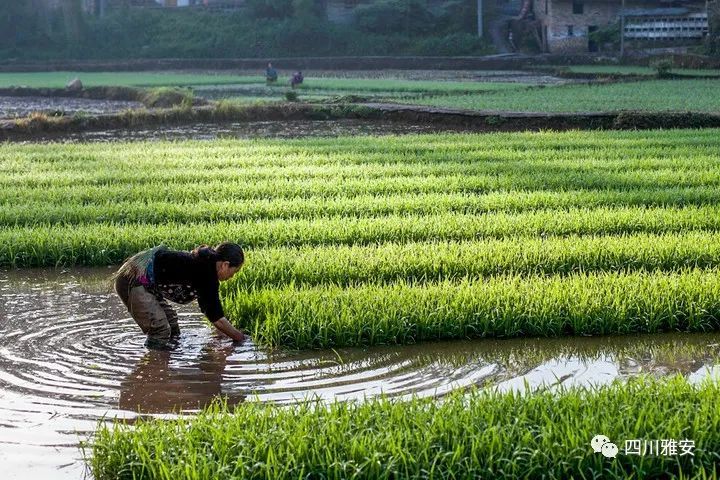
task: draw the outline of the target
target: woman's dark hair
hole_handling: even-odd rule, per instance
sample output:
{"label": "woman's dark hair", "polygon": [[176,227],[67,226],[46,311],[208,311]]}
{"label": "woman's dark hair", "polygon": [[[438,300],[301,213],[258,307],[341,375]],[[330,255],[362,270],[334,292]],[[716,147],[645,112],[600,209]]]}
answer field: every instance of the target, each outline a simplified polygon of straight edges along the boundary
{"label": "woman's dark hair", "polygon": [[191,254],[196,257],[202,259],[208,259],[216,261],[227,261],[231,267],[236,267],[241,266],[244,262],[244,252],[241,246],[235,243],[229,242],[223,242],[212,248],[206,245],[202,245],[192,250]]}

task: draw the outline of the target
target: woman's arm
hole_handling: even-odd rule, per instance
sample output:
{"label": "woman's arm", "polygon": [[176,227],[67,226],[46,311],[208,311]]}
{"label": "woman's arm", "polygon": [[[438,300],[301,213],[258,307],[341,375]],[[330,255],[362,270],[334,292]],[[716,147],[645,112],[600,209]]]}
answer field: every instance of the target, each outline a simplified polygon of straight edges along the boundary
{"label": "woman's arm", "polygon": [[241,331],[237,329],[224,317],[223,317],[213,323],[218,330],[223,333],[237,342],[241,342],[245,340],[245,334]]}

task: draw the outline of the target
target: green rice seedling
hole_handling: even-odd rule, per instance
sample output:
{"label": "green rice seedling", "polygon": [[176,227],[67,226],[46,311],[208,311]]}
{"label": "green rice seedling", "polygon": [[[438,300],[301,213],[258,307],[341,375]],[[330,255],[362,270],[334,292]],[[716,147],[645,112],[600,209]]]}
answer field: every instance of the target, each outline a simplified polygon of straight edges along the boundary
{"label": "green rice seedling", "polygon": [[[416,398],[402,401],[379,397],[360,403],[301,404],[287,407],[250,402],[232,409],[218,405],[192,417],[182,417],[172,420],[142,419],[129,423],[103,424],[87,446],[88,462],[96,479],[118,478],[196,479],[205,478],[355,478],[359,479],[422,478],[537,478],[554,479],[577,478],[717,478],[717,452],[720,448],[720,409],[716,400],[720,390],[717,383],[707,382],[697,387],[678,377],[665,381],[642,378],[599,388],[580,388],[538,392],[529,396],[513,392],[504,393],[486,389],[448,395],[440,401]],[[669,455],[635,455],[626,453],[626,441],[675,440],[677,451]],[[618,455],[613,460],[593,451],[590,441],[597,434],[605,435],[618,446]]]}
{"label": "green rice seedling", "polygon": [[628,334],[642,332],[711,330],[720,328],[720,283],[717,270],[692,270],[677,272],[590,273],[543,277],[500,276],[482,280],[442,281],[418,285],[401,282],[379,285],[371,284],[352,287],[343,287],[326,284],[315,287],[298,288],[293,285],[249,291],[238,289],[226,291],[225,302],[226,315],[241,327],[250,330],[256,341],[268,345],[279,345],[300,348],[405,343],[436,339],[491,337]]}
{"label": "green rice seedling", "polygon": [[249,264],[235,276],[228,288],[247,290],[279,287],[291,284],[298,286],[310,286],[326,284],[348,286],[366,283],[382,284],[399,280],[418,283],[465,278],[479,279],[503,274],[516,274],[528,276],[564,274],[598,271],[674,271],[690,268],[714,268],[720,265],[720,233],[689,232],[678,234],[639,234],[615,236],[579,236],[536,238],[525,237],[481,241],[388,243],[364,245],[336,245],[290,248],[261,248],[248,251]]}
{"label": "green rice seedling", "polygon": [[462,95],[447,95],[400,101],[434,106],[495,111],[569,112],[590,112],[623,110],[662,111],[692,111],[715,112],[720,108],[720,101],[717,96],[710,96],[706,93],[717,87],[717,79],[684,79],[682,80],[654,80],[639,82],[605,84],[599,85],[563,85],[537,89],[515,90],[501,90],[482,94]]}
{"label": "green rice seedling", "polygon": [[[535,210],[605,207],[621,205],[631,207],[707,206],[720,203],[720,190],[711,187],[647,188],[628,190],[504,191],[475,194],[468,192],[446,193],[415,193],[280,197],[243,199],[244,190],[239,192],[228,189],[218,193],[214,184],[193,188],[193,183],[172,187],[154,187],[144,200],[137,199],[143,194],[141,187],[96,187],[83,191],[79,189],[58,189],[39,191],[8,187],[0,195],[0,225],[11,226],[46,224],[90,224],[100,222],[127,223],[149,223],[221,221],[289,219],[309,219],[340,216],[351,217],[377,217],[389,215],[420,215],[437,214],[442,212],[475,215],[501,212],[516,213]],[[39,200],[44,192],[46,196],[41,204]]]}
{"label": "green rice seedling", "polygon": [[[656,72],[653,68],[649,67],[624,65],[575,65],[565,67],[568,71],[578,73],[618,75],[633,75],[654,76]],[[700,69],[672,68],[671,73],[688,77],[701,76],[720,76],[720,70],[716,69]]]}
{"label": "green rice seedling", "polygon": [[518,213],[494,213],[483,215],[446,213],[422,215],[390,215],[378,217],[319,217],[313,219],[191,223],[169,223],[161,224],[139,223],[126,224],[100,223],[77,225],[39,225],[6,228],[0,231],[0,265],[33,266],[64,264],[99,265],[119,262],[138,250],[162,243],[175,248],[191,248],[195,245],[233,239],[250,248],[277,246],[327,245],[331,244],[360,245],[389,242],[458,241],[529,236],[596,235],[612,235],[638,233],[669,233],[720,229],[720,206],[677,208],[612,208],[553,210],[541,210]]}

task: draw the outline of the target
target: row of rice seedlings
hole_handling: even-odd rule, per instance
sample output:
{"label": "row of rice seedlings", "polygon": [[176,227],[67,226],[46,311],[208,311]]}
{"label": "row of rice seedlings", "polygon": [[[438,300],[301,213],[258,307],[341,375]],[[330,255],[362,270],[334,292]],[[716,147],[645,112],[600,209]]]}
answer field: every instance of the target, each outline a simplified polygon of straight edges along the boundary
{"label": "row of rice seedlings", "polygon": [[[251,402],[234,407],[214,406],[196,416],[186,416],[175,419],[137,419],[131,423],[102,424],[87,447],[87,460],[97,480],[121,478],[188,479],[214,478],[223,479],[347,478],[362,479],[422,478],[534,478],[555,479],[578,478],[717,478],[717,453],[720,449],[720,385],[708,381],[697,387],[678,377],[663,381],[644,378],[593,389],[574,388],[558,392],[542,391],[530,396],[486,390],[450,394],[441,401],[414,398],[402,401],[380,397],[362,402],[318,404],[308,401],[291,407]],[[675,440],[676,451],[668,455],[627,455],[626,441],[648,442],[662,439]],[[612,460],[592,451],[590,440],[601,433],[618,446],[618,457]],[[693,441],[689,455],[678,442]]]}
{"label": "row of rice seedlings", "polygon": [[516,238],[465,242],[424,242],[371,244],[366,246],[333,245],[314,247],[254,249],[248,252],[246,265],[227,286],[228,289],[250,290],[288,285],[307,286],[326,284],[348,286],[364,283],[382,284],[400,280],[418,283],[465,278],[480,278],[503,274],[534,275],[569,274],[574,272],[652,270],[675,271],[690,267],[711,268],[720,265],[720,233],[689,232],[678,234],[639,234],[624,236],[599,237],[595,236],[581,237]]}
{"label": "row of rice seedlings", "polygon": [[[161,141],[151,145],[147,142],[124,143],[114,150],[105,150],[93,144],[78,144],[56,145],[57,152],[45,145],[6,144],[0,147],[0,161],[14,166],[23,165],[42,171],[67,171],[83,165],[100,166],[116,166],[141,163],[152,163],[163,169],[171,169],[189,165],[199,166],[206,165],[211,169],[238,167],[253,169],[299,165],[322,167],[340,163],[344,165],[427,164],[451,162],[463,157],[478,162],[492,161],[514,163],[526,162],[534,166],[564,163],[574,166],[587,162],[591,167],[602,167],[604,161],[614,165],[626,160],[629,164],[664,166],[692,166],[698,157],[716,158],[717,140],[699,143],[680,138],[675,145],[655,145],[643,140],[637,141],[610,139],[602,145],[584,145],[571,141],[562,147],[545,145],[536,138],[528,138],[523,149],[512,141],[485,143],[484,139],[491,135],[466,134],[456,142],[441,133],[434,138],[416,135],[418,141],[399,144],[391,137],[373,137],[373,142],[366,144],[345,141],[348,137],[339,137],[337,144],[328,145],[322,139],[306,140],[287,140],[281,143],[271,140],[235,140],[231,143],[219,140],[210,144],[200,141]],[[440,144],[435,138],[448,139]]]}
{"label": "row of rice seedlings", "polygon": [[[626,195],[637,197],[632,203],[641,204],[637,196],[645,193],[657,203],[669,203],[702,201],[715,199],[709,192],[716,191],[712,186],[691,186],[667,185],[671,181],[661,183],[640,181],[638,185],[613,183],[608,180],[604,185],[594,185],[598,190],[589,190],[593,185],[584,185],[579,181],[577,187],[564,180],[565,185],[552,191],[553,185],[537,180],[526,181],[535,188],[518,189],[510,185],[504,185],[500,178],[466,178],[456,176],[451,177],[416,178],[369,182],[353,181],[332,182],[316,180],[300,182],[270,182],[242,184],[218,180],[210,182],[186,183],[162,182],[149,180],[135,184],[79,185],[62,186],[51,184],[32,189],[22,185],[4,186],[0,191],[0,204],[12,203],[73,204],[103,204],[119,202],[140,201],[150,202],[157,201],[181,202],[239,200],[294,201],[300,199],[311,201],[349,197],[372,196],[383,201],[398,195],[477,195],[494,200],[499,209],[505,202],[513,206],[522,202],[537,203],[537,197],[562,199],[550,202],[548,206],[560,204],[569,205],[576,201],[580,207],[585,204],[594,205],[591,198],[606,198],[598,203],[623,203]],[[569,196],[579,200],[565,199]],[[675,194],[679,198],[673,201]]]}
{"label": "row of rice seedlings", "polygon": [[[534,210],[625,206],[650,207],[675,207],[720,204],[720,189],[709,187],[687,188],[620,190],[528,191],[494,192],[478,195],[467,193],[408,193],[388,195],[367,195],[328,197],[324,196],[277,198],[261,198],[244,201],[217,198],[210,200],[198,197],[201,193],[194,190],[195,198],[187,198],[180,194],[171,199],[160,200],[139,198],[126,191],[124,198],[108,194],[95,203],[95,198],[59,198],[39,200],[25,199],[24,203],[16,199],[0,204],[0,225],[73,224],[89,224],[101,222],[134,223],[150,223],[260,220],[281,219],[309,219],[334,216],[363,217],[410,214],[415,215],[448,213],[481,214],[496,212],[520,212]],[[154,189],[154,197],[160,193]],[[43,192],[35,192],[38,198]]]}
{"label": "row of rice seedlings", "polygon": [[674,157],[687,157],[694,152],[714,152],[720,144],[718,129],[685,130],[623,131],[586,131],[473,134],[431,134],[414,136],[411,143],[403,136],[380,137],[368,142],[366,137],[346,137],[319,139],[273,140],[218,140],[211,143],[197,141],[175,142],[146,142],[124,143],[118,148],[109,149],[103,144],[50,145],[46,144],[0,144],[0,157],[3,161],[21,156],[36,162],[59,163],[97,159],[125,159],[129,161],[154,159],[160,162],[183,162],[190,159],[248,165],[283,162],[296,163],[299,154],[304,162],[312,160],[334,163],[337,158],[348,164],[351,158],[363,163],[375,160],[384,163],[390,159],[397,158],[407,162],[424,163],[427,155],[486,153],[495,158],[502,158],[506,155],[522,155],[528,159],[553,152],[556,157],[571,158],[577,154],[610,159],[633,158],[637,156]]}
{"label": "row of rice seedlings", "polygon": [[497,337],[622,334],[668,331],[706,331],[720,328],[720,278],[717,270],[688,269],[678,272],[587,273],[545,277],[501,276],[480,280],[442,281],[417,285],[400,282],[381,285],[370,284],[351,287],[331,285],[299,288],[291,284],[280,288],[248,291],[242,288],[226,289],[225,312],[237,325],[250,331],[254,341],[265,345],[310,348],[405,343],[439,339]]}
{"label": "row of rice seedlings", "polygon": [[601,84],[577,84],[556,86],[539,89],[530,89],[520,92],[509,90],[501,90],[479,94],[465,95],[446,95],[407,100],[403,103],[409,103],[451,108],[472,109],[487,111],[562,112],[602,112],[624,110],[702,112],[717,112],[720,108],[720,99],[716,96],[707,94],[717,88],[717,79],[650,80],[641,83],[633,82],[624,82]]}
{"label": "row of rice seedlings", "polygon": [[[621,149],[623,156],[618,156],[617,152],[573,150],[562,152],[551,150],[531,149],[532,155],[527,152],[453,152],[439,151],[416,154],[412,156],[379,152],[373,155],[346,152],[328,157],[309,150],[300,154],[290,151],[284,155],[268,158],[257,153],[257,160],[273,160],[254,164],[234,158],[210,159],[181,150],[171,159],[167,159],[158,152],[152,152],[138,158],[127,158],[122,148],[109,155],[103,151],[75,158],[49,162],[18,150],[14,156],[0,157],[4,184],[15,178],[47,176],[77,181],[109,176],[125,179],[142,177],[139,172],[128,167],[154,167],[157,174],[172,177],[190,172],[203,177],[220,171],[229,176],[269,177],[286,176],[303,178],[317,175],[366,177],[461,173],[466,174],[499,173],[510,174],[526,170],[553,171],[560,168],[570,171],[641,171],[671,169],[682,171],[717,169],[720,158],[710,147],[704,149],[685,149],[676,153],[660,152],[655,153],[643,152],[643,156],[631,156],[627,150]],[[52,157],[53,151],[48,151],[45,155]]]}
{"label": "row of rice seedlings", "polygon": [[[562,171],[570,173],[619,173],[625,178],[644,172],[659,174],[670,171],[706,173],[717,171],[719,157],[709,146],[701,151],[683,151],[676,154],[646,152],[641,158],[633,157],[628,151],[609,159],[604,152],[569,151],[565,153],[528,148],[527,158],[504,155],[500,152],[475,153],[462,152],[400,155],[384,152],[375,156],[370,155],[342,153],[329,157],[311,152],[267,158],[259,155],[253,159],[222,158],[215,162],[201,155],[197,158],[191,157],[183,150],[178,152],[171,165],[164,166],[159,153],[152,152],[136,159],[127,159],[121,147],[110,156],[99,153],[73,161],[49,163],[20,151],[13,152],[12,156],[0,159],[3,186],[25,181],[47,184],[69,184],[76,181],[85,184],[99,184],[113,178],[125,183],[142,180],[148,177],[165,180],[178,177],[185,181],[211,181],[225,178],[245,181],[276,178],[301,179],[316,177],[332,177],[367,178],[428,175],[500,175],[523,178],[528,172],[549,175]],[[260,165],[250,164],[249,160],[257,160]],[[50,150],[44,155],[51,156]]]}
{"label": "row of rice seedlings", "polygon": [[375,243],[444,240],[470,240],[524,236],[611,235],[637,233],[665,233],[720,229],[720,205],[677,208],[637,208],[633,207],[555,210],[542,210],[519,213],[494,213],[483,215],[469,215],[450,213],[426,215],[393,215],[365,218],[343,217],[321,217],[313,219],[278,219],[262,221],[148,224],[120,224],[106,223],[74,225],[39,225],[28,227],[10,227],[0,230],[0,265],[23,266],[49,266],[60,264],[102,265],[119,262],[139,250],[162,243],[174,248],[188,249],[203,243],[212,244],[227,240],[236,241],[250,248],[276,246],[324,245],[332,244],[363,245]]}
{"label": "row of rice seedlings", "polygon": [[[316,172],[294,174],[290,173],[274,172],[270,175],[258,175],[240,168],[217,171],[205,171],[199,168],[156,172],[138,171],[142,166],[127,167],[128,173],[115,175],[112,171],[99,170],[91,173],[81,171],[41,174],[5,174],[0,181],[2,188],[17,186],[32,188],[47,187],[60,188],[75,186],[175,184],[197,183],[202,184],[223,182],[241,184],[249,191],[261,190],[268,196],[275,190],[282,197],[299,189],[322,192],[363,191],[406,191],[410,188],[420,188],[427,185],[447,184],[450,189],[481,190],[516,189],[621,188],[664,186],[670,187],[685,186],[719,185],[720,167],[706,166],[696,169],[664,168],[651,170],[626,168],[621,171],[560,166],[545,168],[519,167],[478,169],[489,171],[476,173],[477,167],[460,165],[443,172],[444,168],[420,168],[415,171],[411,168],[396,169],[396,174],[385,175],[382,171],[363,173],[361,168],[346,175],[341,168],[326,175]],[[335,181],[328,186],[329,179]]]}

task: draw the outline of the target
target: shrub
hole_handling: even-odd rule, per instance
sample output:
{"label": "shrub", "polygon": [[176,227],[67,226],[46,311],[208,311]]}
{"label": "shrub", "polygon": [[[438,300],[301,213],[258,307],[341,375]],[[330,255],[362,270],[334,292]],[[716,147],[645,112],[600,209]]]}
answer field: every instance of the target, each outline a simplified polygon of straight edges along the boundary
{"label": "shrub", "polygon": [[671,69],[673,68],[673,64],[671,60],[667,59],[661,59],[651,63],[650,66],[655,69],[657,77],[662,79],[671,77]]}

